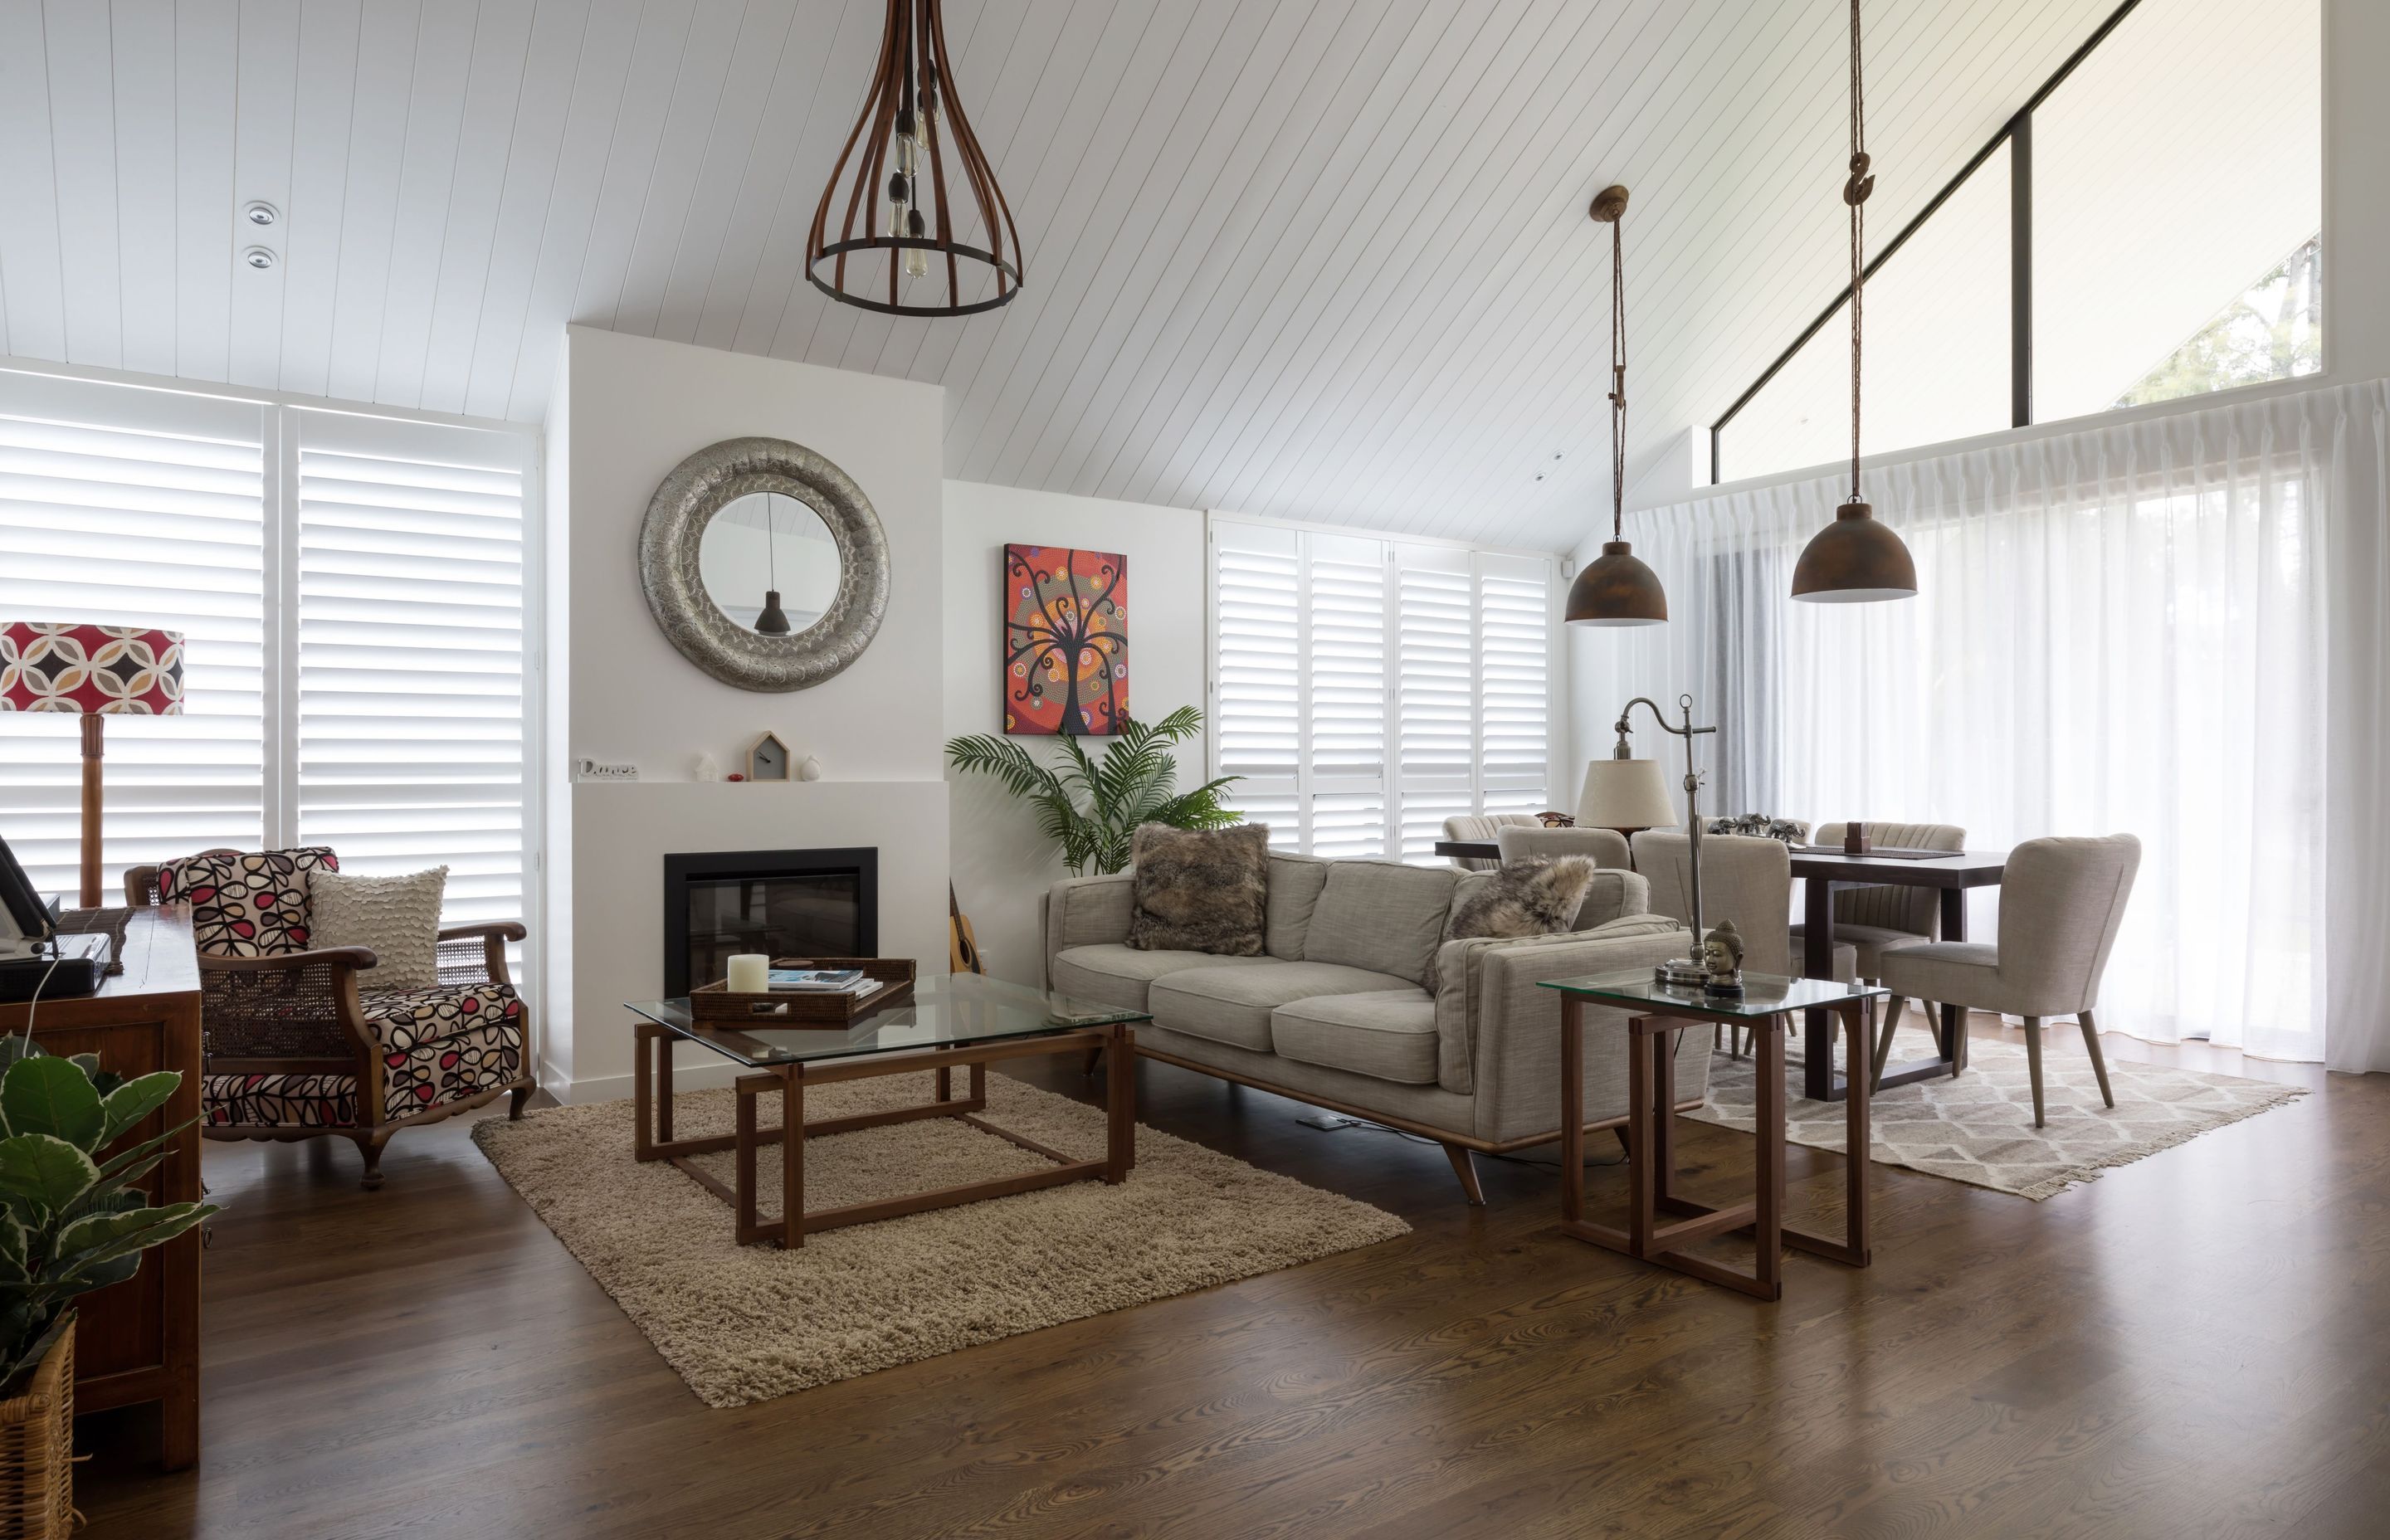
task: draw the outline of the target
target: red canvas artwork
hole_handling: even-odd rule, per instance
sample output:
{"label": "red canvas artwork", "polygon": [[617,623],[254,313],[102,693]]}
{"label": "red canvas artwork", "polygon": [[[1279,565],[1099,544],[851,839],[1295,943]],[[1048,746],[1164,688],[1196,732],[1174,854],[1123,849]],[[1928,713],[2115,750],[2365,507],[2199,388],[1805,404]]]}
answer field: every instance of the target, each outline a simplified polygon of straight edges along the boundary
{"label": "red canvas artwork", "polygon": [[1128,713],[1128,662],[1125,626],[1125,558],[1123,555],[1051,546],[1009,545],[1004,547],[1003,582],[1004,732],[1018,736],[1109,736]]}

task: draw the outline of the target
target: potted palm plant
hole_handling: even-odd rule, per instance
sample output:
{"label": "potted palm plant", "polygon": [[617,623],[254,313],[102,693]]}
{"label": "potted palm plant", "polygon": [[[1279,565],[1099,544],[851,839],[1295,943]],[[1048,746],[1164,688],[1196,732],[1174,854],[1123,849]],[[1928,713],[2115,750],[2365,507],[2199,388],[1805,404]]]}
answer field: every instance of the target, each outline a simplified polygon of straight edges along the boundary
{"label": "potted palm plant", "polygon": [[135,1186],[164,1159],[179,1126],[100,1158],[100,1153],[168,1102],[182,1082],[179,1072],[159,1072],[128,1080],[99,1068],[96,1054],[60,1058],[44,1052],[28,1034],[0,1039],[0,1511],[27,1535],[66,1535],[71,1523],[74,1299],[135,1276],[144,1251],[178,1236],[218,1211],[214,1205],[188,1202],[152,1208]]}
{"label": "potted palm plant", "polygon": [[1242,776],[1219,777],[1184,793],[1176,790],[1177,766],[1174,748],[1201,732],[1202,713],[1190,705],[1150,724],[1123,715],[1100,759],[1087,753],[1075,736],[1060,737],[1064,757],[1053,767],[1040,764],[1018,740],[988,734],[956,738],[944,747],[949,763],[960,770],[993,775],[1014,795],[1031,802],[1045,834],[1059,846],[1073,876],[1116,873],[1127,866],[1134,832],[1140,824],[1158,823],[1190,829],[1217,828],[1239,823],[1242,815],[1223,805],[1222,793]]}

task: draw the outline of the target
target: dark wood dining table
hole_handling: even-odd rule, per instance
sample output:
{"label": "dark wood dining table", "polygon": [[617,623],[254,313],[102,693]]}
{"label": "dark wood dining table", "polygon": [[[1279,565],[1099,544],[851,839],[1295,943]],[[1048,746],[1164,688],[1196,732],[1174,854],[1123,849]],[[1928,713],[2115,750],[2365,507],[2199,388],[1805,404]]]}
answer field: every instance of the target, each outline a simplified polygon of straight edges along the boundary
{"label": "dark wood dining table", "polygon": [[[1832,897],[1836,890],[1883,885],[1934,888],[1940,893],[1940,940],[1967,940],[1967,891],[2001,883],[2007,853],[1968,852],[1926,855],[1875,853],[1861,855],[1794,846],[1790,854],[1792,877],[1805,884],[1802,974],[1809,978],[1831,979],[1833,941]],[[1934,1057],[1887,1065],[1879,1089],[1961,1072],[1967,1063],[1961,1008],[1943,1001],[1934,1029],[1937,1046]],[[1825,1010],[1810,1010],[1804,1022],[1803,1095],[1809,1099],[1837,1102],[1847,1096],[1846,1079],[1832,1071],[1831,1042],[1834,1017]],[[1499,844],[1490,841],[1439,841],[1433,853],[1447,859],[1500,860]],[[1854,1044],[1850,1062],[1863,1066],[1870,1061],[1872,1045]]]}

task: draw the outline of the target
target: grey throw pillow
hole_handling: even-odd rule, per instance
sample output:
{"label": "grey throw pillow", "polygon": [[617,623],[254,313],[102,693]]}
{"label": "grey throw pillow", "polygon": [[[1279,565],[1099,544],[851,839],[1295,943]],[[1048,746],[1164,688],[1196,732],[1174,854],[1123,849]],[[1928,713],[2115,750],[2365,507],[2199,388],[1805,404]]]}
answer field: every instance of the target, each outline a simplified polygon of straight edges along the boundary
{"label": "grey throw pillow", "polygon": [[1125,944],[1132,949],[1191,951],[1224,956],[1264,956],[1269,864],[1267,826],[1247,824],[1216,830],[1186,830],[1157,824],[1140,825],[1132,842],[1134,906]]}
{"label": "grey throw pillow", "polygon": [[367,877],[324,870],[308,873],[313,947],[366,946],[377,953],[379,966],[359,977],[360,988],[377,992],[426,989],[437,986],[437,938],[448,869],[444,865],[424,872],[394,877]]}
{"label": "grey throw pillow", "polygon": [[[1586,855],[1518,861],[1467,879],[1456,900],[1443,934],[1446,941],[1482,937],[1515,939],[1570,931],[1597,869]],[[1438,990],[1438,950],[1431,956],[1422,984],[1432,995]]]}

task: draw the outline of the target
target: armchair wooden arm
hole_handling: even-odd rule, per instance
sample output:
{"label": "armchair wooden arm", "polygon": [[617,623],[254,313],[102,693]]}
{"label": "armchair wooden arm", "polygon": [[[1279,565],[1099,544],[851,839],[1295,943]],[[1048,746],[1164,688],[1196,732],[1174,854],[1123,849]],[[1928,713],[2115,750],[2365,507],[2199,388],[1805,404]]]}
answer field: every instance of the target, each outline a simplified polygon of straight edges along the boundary
{"label": "armchair wooden arm", "polygon": [[374,950],[362,946],[340,946],[252,957],[225,956],[203,953],[197,958],[201,971],[257,973],[294,972],[314,967],[326,967],[353,970],[377,968],[379,959]]}

